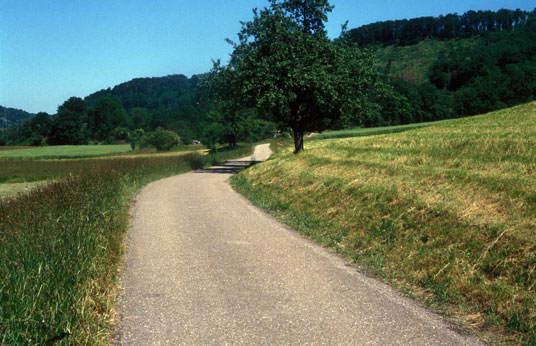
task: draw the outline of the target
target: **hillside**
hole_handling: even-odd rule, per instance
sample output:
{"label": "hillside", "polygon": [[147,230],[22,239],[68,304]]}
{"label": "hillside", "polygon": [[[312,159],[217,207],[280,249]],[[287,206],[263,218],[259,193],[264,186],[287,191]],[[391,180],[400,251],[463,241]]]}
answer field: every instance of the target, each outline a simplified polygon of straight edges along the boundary
{"label": "hillside", "polygon": [[286,146],[271,160],[242,173],[234,179],[235,186],[255,202],[305,234],[341,253],[402,290],[435,308],[442,310],[467,327],[477,328],[495,343],[530,343],[536,336],[536,272],[536,147],[536,102],[474,117],[446,121],[436,125],[396,134],[329,140],[312,140],[306,143],[304,152],[297,156]]}
{"label": "hillside", "polygon": [[[415,36],[415,44],[400,44],[370,44],[365,46],[373,52],[377,68],[395,92],[394,96],[381,98],[377,101],[383,109],[379,115],[359,125],[369,127],[404,124],[455,118],[484,113],[529,102],[536,99],[536,16],[533,11],[525,23],[516,25],[514,29],[494,30],[476,32],[472,35],[460,35],[451,39]],[[380,35],[384,24],[388,24],[382,22],[368,29],[376,28],[370,35]]]}
{"label": "hillside", "polygon": [[25,111],[18,109],[11,108],[7,108],[0,106],[0,127],[4,127],[4,119],[6,127],[16,127],[24,120],[35,116],[35,114],[29,113]]}
{"label": "hillside", "polygon": [[475,37],[474,38],[443,40],[426,39],[414,45],[404,46],[391,45],[389,46],[375,46],[373,49],[377,66],[381,72],[392,78],[400,78],[418,84],[428,81],[428,73],[433,64],[437,61],[441,54],[448,54],[478,46],[484,44],[483,39]]}
{"label": "hillside", "polygon": [[119,98],[127,111],[137,107],[144,108],[151,110],[160,108],[171,109],[186,105],[192,105],[197,89],[198,79],[196,75],[189,79],[183,75],[179,74],[162,77],[144,78],[137,78],[127,82],[122,83],[112,88],[104,89],[85,97],[86,104],[92,107],[96,106],[102,98],[111,97]]}

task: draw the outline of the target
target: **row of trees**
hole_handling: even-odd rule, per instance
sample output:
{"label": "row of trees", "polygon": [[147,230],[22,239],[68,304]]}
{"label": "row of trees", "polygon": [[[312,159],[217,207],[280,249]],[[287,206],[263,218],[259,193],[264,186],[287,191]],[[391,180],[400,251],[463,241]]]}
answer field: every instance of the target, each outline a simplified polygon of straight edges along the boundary
{"label": "row of trees", "polygon": [[8,135],[8,139],[12,144],[33,145],[86,144],[90,141],[104,142],[119,139],[126,139],[128,134],[127,125],[127,115],[119,100],[111,98],[102,99],[95,108],[88,107],[82,98],[72,97],[59,106],[57,113],[52,118],[48,113],[40,112],[34,117],[23,121],[17,128]]}
{"label": "row of trees", "polygon": [[469,37],[486,33],[506,30],[507,31],[532,23],[536,20],[536,10],[530,12],[526,11],[502,9],[498,11],[469,11],[461,15],[453,14],[437,17],[423,17],[407,20],[399,20],[378,22],[362,26],[351,30],[346,34],[349,39],[361,46],[372,45],[413,45],[427,38],[440,39],[456,39]]}
{"label": "row of trees", "polygon": [[[171,133],[181,140],[181,144],[190,144],[195,140],[200,140],[213,149],[217,143],[227,143],[234,147],[238,141],[252,142],[273,136],[277,129],[272,122],[259,119],[255,110],[239,111],[232,123],[226,121],[226,116],[217,103],[208,100],[202,105],[198,101],[196,107],[189,105],[184,107],[147,109],[142,107],[135,107],[127,111],[118,97],[103,95],[97,100],[88,101],[77,97],[71,97],[60,106],[56,114],[52,116],[42,111],[32,118],[25,119],[18,127],[9,129],[6,138],[0,138],[0,144],[37,145],[74,145],[92,143],[114,143],[118,141],[130,141],[142,146],[150,145],[162,150],[169,146],[160,144],[155,135],[170,139]],[[201,100],[201,91],[197,90],[198,96]]]}

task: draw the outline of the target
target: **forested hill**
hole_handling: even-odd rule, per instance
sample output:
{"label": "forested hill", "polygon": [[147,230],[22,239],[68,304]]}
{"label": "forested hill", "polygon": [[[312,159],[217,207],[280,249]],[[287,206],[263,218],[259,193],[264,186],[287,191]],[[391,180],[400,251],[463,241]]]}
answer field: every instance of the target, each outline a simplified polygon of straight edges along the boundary
{"label": "forested hill", "polygon": [[503,31],[509,31],[536,21],[536,9],[532,11],[512,10],[502,9],[498,11],[468,11],[462,15],[450,14],[438,17],[421,17],[412,19],[394,20],[373,23],[349,30],[346,34],[349,39],[361,46],[374,45],[381,45],[385,46],[394,45],[413,45],[428,38],[444,40],[466,38],[490,32]]}
{"label": "forested hill", "polygon": [[186,104],[191,105],[198,89],[198,79],[195,75],[191,78],[179,74],[162,77],[146,78],[137,78],[127,82],[118,85],[112,88],[104,89],[87,96],[85,100],[88,106],[96,106],[101,99],[111,97],[120,99],[125,109],[129,111],[134,108],[144,108],[150,110],[162,108],[163,109],[175,109]]}
{"label": "forested hill", "polygon": [[366,120],[364,126],[392,125],[452,118],[483,113],[536,100],[536,12],[501,10],[497,12],[487,11],[470,11],[462,15],[448,15],[437,18],[427,17],[370,24],[347,32],[346,37],[364,47],[370,47],[374,53],[377,67],[396,92],[394,98],[379,101],[384,105],[381,115]]}
{"label": "forested hill", "polygon": [[19,125],[22,121],[28,118],[34,117],[36,115],[22,110],[11,108],[7,108],[0,106],[0,127],[6,126],[7,127],[15,127]]}

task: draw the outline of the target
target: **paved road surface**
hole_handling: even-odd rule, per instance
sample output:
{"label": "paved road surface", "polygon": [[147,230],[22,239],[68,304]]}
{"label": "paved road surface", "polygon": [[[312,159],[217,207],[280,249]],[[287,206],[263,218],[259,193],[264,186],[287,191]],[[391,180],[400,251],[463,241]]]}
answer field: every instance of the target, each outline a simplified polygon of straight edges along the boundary
{"label": "paved road surface", "polygon": [[[360,273],[342,259],[305,239],[268,216],[233,191],[226,182],[232,172],[247,164],[235,161],[225,166],[168,178],[148,185],[136,198],[133,218],[127,241],[128,251],[122,277],[118,305],[120,320],[113,342],[119,345],[352,345],[479,345],[479,341],[457,332],[438,317],[398,294],[383,284]],[[254,160],[264,160],[270,155],[266,144],[256,150]]]}

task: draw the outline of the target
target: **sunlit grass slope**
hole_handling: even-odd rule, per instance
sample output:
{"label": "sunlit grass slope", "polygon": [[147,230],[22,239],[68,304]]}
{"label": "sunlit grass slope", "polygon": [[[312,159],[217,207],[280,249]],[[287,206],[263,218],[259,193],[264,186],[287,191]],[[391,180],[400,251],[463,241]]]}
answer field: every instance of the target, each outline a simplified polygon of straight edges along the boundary
{"label": "sunlit grass slope", "polygon": [[294,155],[290,147],[285,148],[271,160],[244,172],[234,178],[234,185],[249,197],[302,232],[342,253],[401,289],[452,315],[457,320],[485,332],[494,343],[517,343],[535,345],[536,339],[536,102],[484,115],[450,121],[433,126],[396,134],[306,142],[304,153]]}

